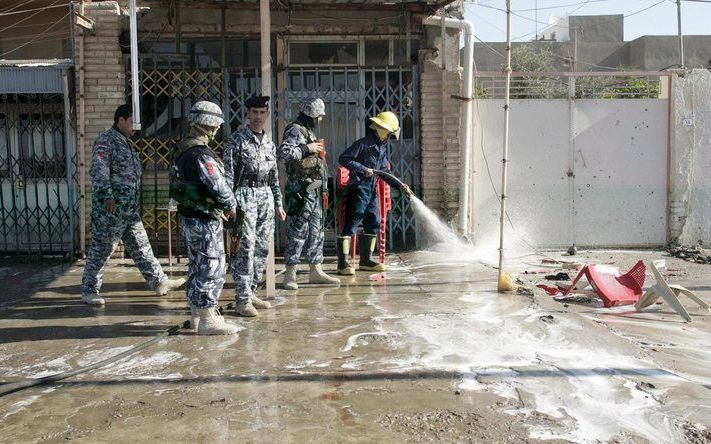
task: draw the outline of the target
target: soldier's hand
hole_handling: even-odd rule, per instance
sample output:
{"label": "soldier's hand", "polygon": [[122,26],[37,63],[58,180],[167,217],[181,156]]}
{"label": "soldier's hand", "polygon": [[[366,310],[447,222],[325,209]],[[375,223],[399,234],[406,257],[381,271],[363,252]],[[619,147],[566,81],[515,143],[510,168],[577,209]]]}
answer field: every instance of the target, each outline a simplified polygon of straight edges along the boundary
{"label": "soldier's hand", "polygon": [[104,201],[104,208],[108,213],[113,214],[115,213],[116,208],[116,204],[115,199],[111,198],[113,199],[108,199]]}
{"label": "soldier's hand", "polygon": [[310,153],[318,154],[319,153],[323,151],[323,145],[317,142],[314,142],[307,144]]}
{"label": "soldier's hand", "polygon": [[232,220],[236,219],[237,216],[237,212],[235,207],[233,210],[227,211],[224,212],[223,215],[224,220]]}
{"label": "soldier's hand", "polygon": [[402,188],[402,191],[406,196],[410,197],[414,194],[413,192],[408,185],[404,184]]}
{"label": "soldier's hand", "polygon": [[286,213],[284,209],[283,208],[279,208],[277,211],[277,214],[280,220],[283,221],[286,219]]}
{"label": "soldier's hand", "polygon": [[366,168],[365,172],[363,173],[367,176],[365,177],[372,177],[374,174],[374,170],[370,168]]}

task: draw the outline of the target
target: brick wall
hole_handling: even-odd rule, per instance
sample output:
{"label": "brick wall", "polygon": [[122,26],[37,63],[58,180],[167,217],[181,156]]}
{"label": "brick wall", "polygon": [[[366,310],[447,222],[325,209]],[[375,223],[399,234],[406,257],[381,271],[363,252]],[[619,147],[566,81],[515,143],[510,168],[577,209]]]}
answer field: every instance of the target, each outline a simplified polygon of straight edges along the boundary
{"label": "brick wall", "polygon": [[[125,76],[122,55],[118,40],[122,25],[122,19],[118,3],[114,1],[86,3],[84,15],[95,22],[94,30],[84,31],[84,85],[85,133],[84,144],[85,154],[84,159],[80,159],[80,166],[85,172],[85,198],[83,203],[86,209],[86,229],[88,247],[91,200],[91,181],[89,175],[89,170],[91,163],[91,148],[96,138],[113,124],[113,114],[118,106],[124,102]],[[79,102],[79,71],[82,67],[77,65],[77,105]],[[76,39],[80,38],[81,28],[77,28]],[[79,54],[75,61],[79,65]],[[75,47],[79,49],[78,41]]]}
{"label": "brick wall", "polygon": [[455,220],[458,208],[459,182],[461,171],[459,138],[460,132],[461,102],[450,95],[460,95],[461,83],[461,74],[457,71],[446,71],[444,82],[441,69],[435,62],[425,62],[421,78],[421,109],[422,191],[424,203],[438,213],[447,221]]}

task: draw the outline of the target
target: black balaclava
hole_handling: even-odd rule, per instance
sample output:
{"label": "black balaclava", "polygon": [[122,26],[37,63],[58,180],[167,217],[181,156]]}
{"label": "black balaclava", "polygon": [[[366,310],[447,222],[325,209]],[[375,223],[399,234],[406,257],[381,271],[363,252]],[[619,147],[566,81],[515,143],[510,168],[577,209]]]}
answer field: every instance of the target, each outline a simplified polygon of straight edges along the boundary
{"label": "black balaclava", "polygon": [[296,120],[298,124],[305,127],[310,130],[310,131],[315,132],[316,123],[314,119],[312,117],[308,116],[302,112],[300,112]]}

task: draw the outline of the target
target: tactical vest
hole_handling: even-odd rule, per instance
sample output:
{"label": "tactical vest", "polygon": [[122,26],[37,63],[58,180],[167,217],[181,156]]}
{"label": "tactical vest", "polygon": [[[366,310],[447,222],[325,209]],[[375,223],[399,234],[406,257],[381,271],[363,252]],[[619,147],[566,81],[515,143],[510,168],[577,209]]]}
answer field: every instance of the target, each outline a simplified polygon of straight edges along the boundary
{"label": "tactical vest", "polygon": [[208,187],[204,185],[200,179],[198,160],[200,156],[205,155],[212,157],[220,170],[224,172],[222,165],[215,153],[205,145],[198,145],[181,149],[174,157],[171,168],[170,187],[170,196],[178,202],[178,213],[186,217],[220,220],[223,213],[223,208],[214,198]]}
{"label": "tactical vest", "polygon": [[[321,160],[318,154],[312,153],[298,161],[289,162],[286,169],[289,176],[304,179],[309,178],[315,180],[322,180],[325,174],[325,169]],[[314,142],[317,140],[314,134],[305,127],[295,122],[290,124],[285,129],[285,133],[293,127],[297,127],[305,139],[307,144]]]}

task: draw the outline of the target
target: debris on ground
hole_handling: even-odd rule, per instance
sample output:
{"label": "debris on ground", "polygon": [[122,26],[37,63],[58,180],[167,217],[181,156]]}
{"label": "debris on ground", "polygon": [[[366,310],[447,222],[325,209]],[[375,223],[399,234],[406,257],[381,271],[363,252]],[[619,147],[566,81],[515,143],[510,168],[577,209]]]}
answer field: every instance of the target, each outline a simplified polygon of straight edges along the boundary
{"label": "debris on ground", "polygon": [[544,284],[537,284],[536,287],[539,288],[543,289],[545,291],[549,294],[553,296],[557,295],[561,290],[557,287],[551,286]]}
{"label": "debris on ground", "polygon": [[711,255],[706,255],[703,249],[699,247],[684,246],[676,245],[672,245],[667,248],[667,252],[672,256],[691,262],[703,264],[711,264]]}
{"label": "debris on ground", "polygon": [[534,296],[534,291],[530,288],[522,286],[520,286],[516,289],[516,293],[520,295],[533,296]]}
{"label": "debris on ground", "polygon": [[551,281],[569,281],[571,276],[567,273],[563,272],[561,272],[554,274],[545,276],[545,279]]}

